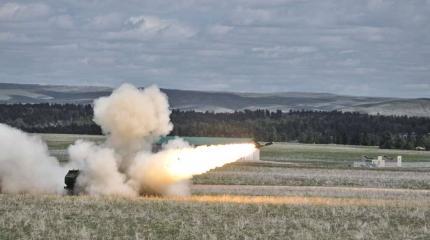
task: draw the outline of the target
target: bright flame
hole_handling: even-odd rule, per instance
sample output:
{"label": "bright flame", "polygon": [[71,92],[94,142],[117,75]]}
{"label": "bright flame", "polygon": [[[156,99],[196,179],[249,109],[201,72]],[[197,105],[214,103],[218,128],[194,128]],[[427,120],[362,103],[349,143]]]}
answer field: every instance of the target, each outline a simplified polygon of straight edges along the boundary
{"label": "bright flame", "polygon": [[195,148],[172,149],[167,151],[166,154],[168,154],[165,167],[167,168],[169,175],[178,180],[184,179],[188,179],[195,175],[201,174],[217,167],[220,167],[228,163],[234,162],[253,153],[255,146],[254,144],[228,144],[226,145],[221,145],[199,146]]}
{"label": "bright flame", "polygon": [[150,193],[159,193],[165,195],[183,195],[183,193],[189,191],[180,191],[188,188],[187,180],[191,179],[193,175],[201,174],[213,169],[238,160],[251,154],[255,151],[255,144],[228,144],[226,145],[216,145],[192,147],[165,149],[155,154],[149,155],[143,153],[136,156],[136,165],[131,168],[130,177],[131,175],[141,192]]}

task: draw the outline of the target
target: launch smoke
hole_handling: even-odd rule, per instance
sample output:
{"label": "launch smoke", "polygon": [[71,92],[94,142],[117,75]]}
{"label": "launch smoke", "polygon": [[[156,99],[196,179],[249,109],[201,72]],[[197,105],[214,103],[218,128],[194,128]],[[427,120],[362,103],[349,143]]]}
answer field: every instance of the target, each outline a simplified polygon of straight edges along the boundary
{"label": "launch smoke", "polygon": [[59,164],[56,158],[49,156],[47,144],[43,142],[41,138],[37,136],[32,136],[17,129],[8,126],[4,124],[0,124],[0,188],[2,192],[17,193],[23,192],[46,193],[61,193],[63,188],[63,177],[66,172]]}
{"label": "launch smoke", "polygon": [[99,144],[83,140],[78,140],[68,148],[70,162],[62,167],[54,157],[49,156],[47,146],[40,138],[26,134],[3,124],[0,125],[0,159],[0,184],[2,192],[29,192],[62,193],[63,182],[64,176],[68,169],[80,169],[81,173],[78,177],[75,189],[79,194],[136,196],[144,194],[185,195],[189,194],[189,181],[194,175],[201,174],[212,169],[237,160],[252,153],[255,148],[253,144],[234,144],[203,146],[193,147],[179,137],[165,144],[159,152],[151,153],[151,145],[161,137],[168,134],[173,127],[169,117],[170,113],[167,96],[154,86],[140,90],[129,84],[124,84],[114,91],[110,96],[100,98],[94,101],[94,121],[99,125],[107,138],[106,142]]}
{"label": "launch smoke", "polygon": [[113,92],[110,97],[103,97],[94,101],[94,120],[102,129],[104,134],[108,136],[108,144],[120,153],[127,154],[131,154],[141,150],[149,150],[152,143],[161,136],[166,135],[173,129],[169,116],[170,114],[167,96],[163,93],[155,86],[151,86],[143,90],[139,90],[133,86],[128,84],[124,84]]}

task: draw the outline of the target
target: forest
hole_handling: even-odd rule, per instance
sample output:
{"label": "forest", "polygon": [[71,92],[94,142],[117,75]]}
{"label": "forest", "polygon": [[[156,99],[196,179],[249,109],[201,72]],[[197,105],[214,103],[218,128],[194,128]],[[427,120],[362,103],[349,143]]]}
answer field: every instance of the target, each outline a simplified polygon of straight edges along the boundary
{"label": "forest", "polygon": [[[430,150],[430,118],[418,117],[372,115],[348,112],[298,111],[283,112],[279,110],[274,112],[266,110],[247,110],[230,113],[218,113],[172,110],[171,117],[174,128],[170,135],[187,136],[232,137],[245,137],[254,138],[259,141],[274,141],[325,144],[339,144],[377,146],[388,149],[413,149],[420,147]],[[44,104],[0,104],[0,122],[16,127],[28,132],[41,133],[101,134],[101,130],[92,120],[93,113],[91,105],[66,104]]]}

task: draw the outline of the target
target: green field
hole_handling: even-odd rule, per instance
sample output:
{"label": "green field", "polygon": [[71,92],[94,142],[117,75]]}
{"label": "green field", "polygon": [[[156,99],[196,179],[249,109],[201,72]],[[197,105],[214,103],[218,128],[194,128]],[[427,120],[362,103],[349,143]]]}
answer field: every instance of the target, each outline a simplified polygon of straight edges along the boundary
{"label": "green field", "polygon": [[306,168],[282,166],[283,167],[271,167],[267,166],[263,167],[256,166],[236,165],[232,164],[224,167],[216,169],[205,174],[194,177],[193,181],[197,184],[223,184],[232,185],[236,184],[245,185],[254,185],[311,186],[329,186],[333,187],[338,186],[363,187],[398,188],[423,189],[430,189],[430,171],[399,171],[383,170],[345,169],[315,168],[308,167]]}
{"label": "green field", "polygon": [[[350,163],[360,159],[362,155],[372,156],[383,155],[392,156],[403,155],[403,163],[430,163],[430,152],[394,150],[381,150],[375,147],[278,143],[262,149],[261,158],[265,161],[233,163],[192,178],[192,196],[183,198],[164,198],[142,197],[130,199],[117,197],[26,195],[0,194],[0,239],[219,239],[430,239],[430,168],[418,167],[370,169],[352,168]],[[82,135],[49,135],[42,135],[52,150],[63,150]],[[82,136],[88,140],[103,141],[103,136]],[[214,142],[220,139],[209,139]]]}
{"label": "green field", "polygon": [[81,139],[97,142],[102,142],[106,139],[104,136],[96,135],[88,135],[66,134],[39,134],[43,140],[47,143],[49,149],[56,150],[61,150],[66,149],[69,145],[73,144],[76,140]]}
{"label": "green field", "polygon": [[331,163],[335,162],[339,163],[346,162],[350,162],[358,160],[364,155],[371,157],[375,157],[379,155],[383,156],[394,157],[401,155],[404,162],[411,162],[415,161],[424,162],[430,162],[430,151],[400,150],[379,149],[378,147],[357,146],[341,145],[337,145],[329,144],[331,145],[309,144],[287,143],[277,143],[262,149],[261,157],[263,160],[282,161],[301,162],[305,161],[310,162],[318,162]]}
{"label": "green field", "polygon": [[[339,145],[302,144],[294,143],[274,143],[273,145],[262,148],[261,155],[261,160],[298,163],[305,163],[315,165],[330,165],[347,166],[354,161],[360,160],[362,156],[377,157],[375,156],[382,155],[394,158],[400,154],[403,158],[403,162],[430,162],[430,151],[398,150],[379,149],[378,147]],[[57,150],[65,149],[79,139],[83,139],[98,142],[104,142],[105,136],[91,135],[55,134],[41,134],[42,139],[47,142],[50,149]],[[185,137],[184,139],[195,145],[204,144],[223,144],[239,142],[251,142],[253,139],[233,138],[220,138],[198,137]]]}

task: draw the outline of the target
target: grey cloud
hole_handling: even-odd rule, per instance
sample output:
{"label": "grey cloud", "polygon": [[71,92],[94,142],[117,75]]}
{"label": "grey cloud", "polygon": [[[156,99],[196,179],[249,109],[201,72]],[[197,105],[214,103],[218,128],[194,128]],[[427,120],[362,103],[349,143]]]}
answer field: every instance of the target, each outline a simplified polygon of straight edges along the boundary
{"label": "grey cloud", "polygon": [[22,4],[12,2],[8,3],[0,4],[0,21],[19,21],[30,20],[36,18],[41,18],[47,16],[50,12],[50,8],[48,5],[41,3],[36,3]]}
{"label": "grey cloud", "polygon": [[231,26],[224,25],[218,24],[214,24],[216,25],[209,26],[208,29],[208,33],[216,35],[223,35],[228,33],[233,30],[233,27]]}
{"label": "grey cloud", "polygon": [[86,27],[90,28],[91,29],[105,30],[120,29],[124,21],[123,17],[120,14],[116,13],[110,13],[108,14],[95,16],[90,19],[86,25]]}
{"label": "grey cloud", "polygon": [[168,39],[175,39],[188,38],[194,35],[195,33],[194,29],[184,24],[180,23],[176,21],[161,19],[155,16],[150,16],[143,15],[139,16],[132,16],[126,21],[122,30],[113,32],[109,32],[104,36],[108,39],[112,39],[119,40],[123,39],[136,40],[143,40],[159,38]]}
{"label": "grey cloud", "polygon": [[69,15],[58,15],[60,16],[55,16],[49,19],[49,22],[56,27],[64,29],[70,29],[75,27],[75,24],[73,18]]}
{"label": "grey cloud", "polygon": [[311,46],[298,46],[290,47],[278,46],[275,46],[271,47],[260,47],[252,48],[251,50],[264,57],[274,58],[278,58],[282,56],[287,57],[286,55],[298,54],[303,55],[301,54],[312,53],[318,51],[317,47]]}
{"label": "grey cloud", "polygon": [[115,86],[122,82],[131,82],[138,85],[157,84],[163,87],[208,90],[257,91],[316,91],[346,94],[418,97],[430,97],[428,86],[430,79],[430,1],[420,0],[313,1],[307,0],[211,0],[121,1],[49,0],[41,2],[25,1],[12,1],[0,4],[0,81],[5,82],[64,84],[94,84]]}

